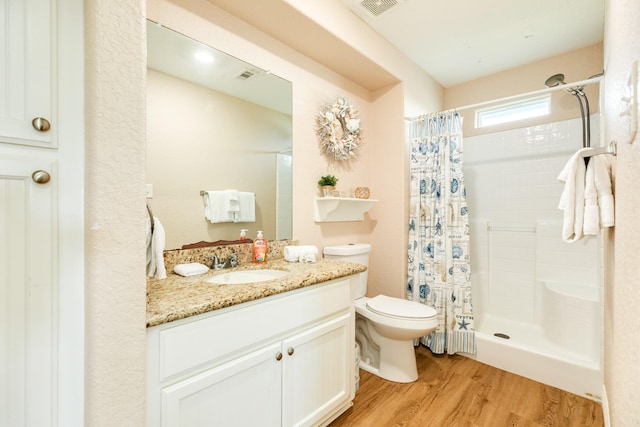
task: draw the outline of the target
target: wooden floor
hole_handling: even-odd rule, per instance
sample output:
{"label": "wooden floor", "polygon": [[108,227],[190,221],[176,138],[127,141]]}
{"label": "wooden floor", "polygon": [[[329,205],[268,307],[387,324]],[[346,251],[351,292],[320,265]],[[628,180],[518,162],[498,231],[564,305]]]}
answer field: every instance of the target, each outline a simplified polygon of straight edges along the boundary
{"label": "wooden floor", "polygon": [[539,426],[578,427],[595,426],[600,427],[604,425],[601,405],[593,401],[498,369],[459,355],[435,355],[421,345],[416,351],[419,378],[415,383],[403,384],[389,382],[360,369],[360,386],[354,401],[354,406],[334,421],[330,427],[351,426],[381,427],[392,426],[436,426],[440,427],[471,426],[501,427],[506,426]]}

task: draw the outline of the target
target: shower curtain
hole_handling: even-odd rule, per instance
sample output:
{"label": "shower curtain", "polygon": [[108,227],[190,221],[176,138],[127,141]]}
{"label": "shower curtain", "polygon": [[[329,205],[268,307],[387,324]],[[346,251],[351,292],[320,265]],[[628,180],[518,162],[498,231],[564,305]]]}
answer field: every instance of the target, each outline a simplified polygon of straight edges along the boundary
{"label": "shower curtain", "polygon": [[476,353],[469,253],[469,223],[463,172],[462,119],[457,112],[442,112],[413,119],[409,124],[410,150],[410,199],[407,298],[436,308],[439,324],[435,331],[418,340],[437,354],[445,353],[452,354],[459,352]]}

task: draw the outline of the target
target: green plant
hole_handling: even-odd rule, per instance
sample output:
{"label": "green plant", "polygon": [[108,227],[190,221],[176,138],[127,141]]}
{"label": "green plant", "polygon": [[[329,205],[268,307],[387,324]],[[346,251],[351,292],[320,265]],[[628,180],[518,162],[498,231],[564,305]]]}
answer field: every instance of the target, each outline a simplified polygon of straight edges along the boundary
{"label": "green plant", "polygon": [[336,186],[338,180],[339,179],[332,175],[327,175],[321,177],[318,182],[318,186]]}

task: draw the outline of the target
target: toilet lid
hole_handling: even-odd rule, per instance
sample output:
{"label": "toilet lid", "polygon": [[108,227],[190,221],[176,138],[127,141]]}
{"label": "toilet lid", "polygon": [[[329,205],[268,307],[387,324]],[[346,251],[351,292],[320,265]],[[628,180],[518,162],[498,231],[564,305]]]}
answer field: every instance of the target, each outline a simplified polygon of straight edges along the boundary
{"label": "toilet lid", "polygon": [[417,302],[396,298],[390,297],[383,295],[379,295],[366,301],[367,308],[376,313],[381,315],[390,316],[401,318],[407,318],[414,319],[421,318],[421,319],[434,317],[437,311],[433,308]]}

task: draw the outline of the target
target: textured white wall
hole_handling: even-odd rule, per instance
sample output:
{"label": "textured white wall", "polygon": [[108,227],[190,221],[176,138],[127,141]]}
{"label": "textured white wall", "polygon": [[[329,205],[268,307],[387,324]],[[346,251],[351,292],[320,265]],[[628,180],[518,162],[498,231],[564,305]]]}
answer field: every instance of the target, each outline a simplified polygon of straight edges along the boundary
{"label": "textured white wall", "polygon": [[638,315],[640,304],[638,257],[640,246],[638,213],[640,209],[640,194],[637,189],[640,178],[640,138],[636,135],[633,144],[629,144],[629,127],[628,116],[620,116],[623,106],[621,98],[628,94],[627,87],[633,62],[640,60],[640,3],[635,0],[607,0],[605,14],[605,83],[603,112],[605,119],[605,142],[612,140],[618,141],[617,169],[615,179],[616,226],[614,232],[610,233],[605,252],[605,384],[612,427],[640,426],[640,364],[637,349],[640,344],[640,330],[634,322]]}
{"label": "textured white wall", "polygon": [[144,426],[146,305],[144,228],[145,212],[144,196],[145,158],[145,40],[144,1],[116,2],[109,0],[86,0],[85,4],[86,52],[86,200],[86,275],[85,288],[86,338],[85,425],[94,427],[105,426]]}

